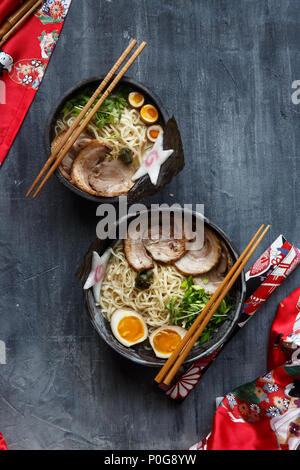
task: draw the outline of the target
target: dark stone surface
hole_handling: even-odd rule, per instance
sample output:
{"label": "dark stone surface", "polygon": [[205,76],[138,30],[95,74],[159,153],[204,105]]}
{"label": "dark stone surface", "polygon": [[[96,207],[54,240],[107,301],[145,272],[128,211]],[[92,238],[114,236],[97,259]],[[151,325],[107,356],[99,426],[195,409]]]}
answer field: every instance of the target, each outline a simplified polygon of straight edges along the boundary
{"label": "dark stone surface", "polygon": [[292,242],[300,244],[299,194],[297,180],[299,168],[300,108],[291,103],[292,81],[299,78],[299,1],[211,0],[125,0],[73,0],[73,5],[44,81],[6,161],[0,171],[0,313],[1,317],[0,338],[7,343],[7,365],[0,365],[0,427],[11,449],[184,449],[210,430],[216,398],[265,371],[268,333],[278,302],[299,284],[299,272],[294,273],[220,355],[195,390],[181,406],[171,402],[151,384],[155,371],[136,366],[119,357],[100,340],[90,324],[84,309],[80,286],[74,275],[83,255],[95,235],[96,218],[94,205],[81,200],[52,178],[37,200],[25,200],[25,193],[44,160],[43,132],[48,112],[57,98],[75,82],[85,77],[106,72],[131,37],[148,41],[148,47],[129,73],[153,89],[178,120],[185,150],[186,166],[183,172],[153,200],[159,202],[204,203],[206,215],[225,230],[241,250],[260,223],[271,223],[272,227],[263,247],[283,232]]}

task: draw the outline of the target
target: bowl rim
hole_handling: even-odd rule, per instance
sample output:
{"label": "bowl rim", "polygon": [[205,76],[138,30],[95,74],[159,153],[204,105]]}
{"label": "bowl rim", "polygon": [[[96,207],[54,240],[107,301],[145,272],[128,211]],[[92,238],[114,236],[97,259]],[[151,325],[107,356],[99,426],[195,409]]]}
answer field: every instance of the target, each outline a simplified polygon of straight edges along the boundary
{"label": "bowl rim", "polygon": [[[238,279],[239,279],[241,283],[239,299],[235,308],[235,312],[230,325],[221,338],[215,343],[211,345],[208,349],[201,352],[197,355],[193,357],[188,357],[184,362],[184,364],[192,363],[212,354],[227,341],[239,321],[241,310],[245,301],[246,293],[246,289],[245,270],[242,271]],[[83,290],[84,302],[88,316],[94,328],[98,334],[105,342],[109,346],[116,352],[127,359],[137,364],[138,364],[150,367],[161,367],[165,364],[165,360],[151,362],[135,356],[131,356],[127,354],[127,350],[119,349],[112,343],[107,341],[104,333],[95,320],[90,302],[90,297],[94,298],[90,288],[87,290]],[[204,222],[208,227],[213,229],[226,243],[229,247],[236,261],[239,255],[237,249],[228,236],[219,226],[212,222],[205,216],[191,209],[192,215],[202,217]],[[117,226],[129,219],[133,217],[131,213],[117,220]],[[101,254],[109,247],[113,245],[115,241],[111,241],[103,251],[101,249]],[[152,211],[148,207],[147,212]],[[102,315],[100,308],[98,313]],[[103,240],[104,242],[108,240]]]}
{"label": "bowl rim", "polygon": [[[64,93],[60,97],[51,108],[46,123],[44,135],[44,144],[47,156],[49,154],[51,147],[51,131],[54,119],[63,102],[69,97],[81,88],[97,82],[100,84],[104,77],[105,76],[100,75],[86,78],[76,83]],[[163,124],[164,126],[166,124],[170,116],[167,110],[159,97],[155,93],[142,83],[127,75],[124,75],[120,81],[119,84],[123,83],[139,89],[144,93],[149,96],[150,100],[157,108],[162,118]],[[99,204],[106,203],[119,203],[119,196],[111,197],[94,196],[81,190],[67,180],[58,169],[54,173],[58,180],[66,187],[74,193],[85,199]],[[143,184],[150,176],[145,175],[140,179]],[[128,196],[138,182],[134,183],[136,184],[125,194]]]}

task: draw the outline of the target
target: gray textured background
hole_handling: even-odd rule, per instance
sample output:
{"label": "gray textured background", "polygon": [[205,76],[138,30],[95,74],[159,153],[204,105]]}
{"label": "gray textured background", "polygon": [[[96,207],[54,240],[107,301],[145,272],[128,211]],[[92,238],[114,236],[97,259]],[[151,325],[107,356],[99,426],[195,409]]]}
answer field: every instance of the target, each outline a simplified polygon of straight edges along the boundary
{"label": "gray textured background", "polygon": [[48,111],[62,93],[82,78],[105,73],[131,37],[148,41],[148,46],[129,73],[155,91],[178,120],[185,150],[186,166],[183,172],[153,200],[157,202],[204,203],[206,215],[222,227],[241,250],[260,223],[272,223],[272,229],[264,243],[264,247],[281,232],[291,241],[300,244],[299,194],[296,175],[299,169],[300,108],[291,103],[292,81],[300,78],[299,65],[299,1],[266,0],[109,0],[74,0],[61,37],[39,92],[0,172],[0,339],[7,342],[7,366],[0,365],[0,427],[11,449],[184,449],[209,431],[214,412],[215,398],[265,371],[268,333],[278,302],[298,286],[300,271],[294,273],[221,354],[192,394],[179,406],[170,401],[152,386],[154,371],[136,366],[119,357],[100,340],[90,325],[83,306],[80,285],[74,274],[82,256],[95,234],[95,206],[82,201],[52,178],[36,201],[25,200],[24,194],[44,161],[43,133]]}

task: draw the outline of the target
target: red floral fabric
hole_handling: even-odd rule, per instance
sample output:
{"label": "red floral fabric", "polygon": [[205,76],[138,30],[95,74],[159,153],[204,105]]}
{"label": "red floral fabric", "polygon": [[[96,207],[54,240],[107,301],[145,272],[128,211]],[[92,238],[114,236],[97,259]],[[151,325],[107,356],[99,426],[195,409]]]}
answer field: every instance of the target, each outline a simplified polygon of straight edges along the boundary
{"label": "red floral fabric", "polygon": [[[3,47],[3,51],[11,56],[14,62],[10,71],[4,70],[3,75],[0,79],[0,165],[2,164],[24,119],[38,89],[61,31],[72,0],[45,0],[42,6]],[[7,1],[0,5],[0,18],[5,14]],[[14,3],[19,3],[15,0]]]}
{"label": "red floral fabric", "polygon": [[300,446],[300,286],[292,294],[281,302],[271,328],[268,355],[268,364],[270,371],[252,382],[242,385],[230,393],[223,399],[216,412],[213,424],[213,430],[209,436],[191,448],[199,450],[297,450]]}
{"label": "red floral fabric", "polygon": [[7,446],[6,445],[3,437],[1,433],[0,434],[0,451],[3,450],[7,450]]}

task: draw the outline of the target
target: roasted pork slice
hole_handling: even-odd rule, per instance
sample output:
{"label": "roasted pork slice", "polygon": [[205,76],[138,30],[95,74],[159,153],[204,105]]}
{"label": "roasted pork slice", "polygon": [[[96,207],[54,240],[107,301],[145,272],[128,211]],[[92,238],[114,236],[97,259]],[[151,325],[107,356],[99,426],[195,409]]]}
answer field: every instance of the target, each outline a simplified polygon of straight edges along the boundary
{"label": "roasted pork slice", "polygon": [[[92,140],[88,132],[84,131],[78,138],[68,152],[64,158],[59,166],[59,169],[63,176],[69,181],[71,180],[71,172],[73,163],[79,151],[92,141]],[[61,142],[65,135],[67,131],[62,131],[56,136],[52,142],[51,147],[52,152],[54,151],[57,145]]]}
{"label": "roasted pork slice", "polygon": [[73,183],[82,190],[96,196],[109,197],[119,196],[127,193],[134,184],[131,179],[135,171],[134,165],[124,163],[119,159],[112,159],[109,155],[112,149],[103,142],[97,140],[93,140],[79,152],[72,166],[71,178]]}
{"label": "roasted pork slice", "polygon": [[129,229],[127,233],[127,237],[124,241],[124,252],[127,260],[129,264],[135,271],[139,271],[151,269],[154,266],[152,258],[148,255],[143,242],[141,235],[135,234],[134,230],[129,225]]}
{"label": "roasted pork slice", "polygon": [[183,257],[186,251],[186,243],[184,237],[180,239],[175,239],[173,232],[173,228],[163,230],[161,226],[157,225],[147,232],[148,237],[143,240],[145,248],[150,254],[154,260],[168,264],[171,264]]}
{"label": "roasted pork slice", "polygon": [[178,270],[180,272],[185,275],[190,275],[194,276],[206,273],[215,267],[218,263],[220,259],[221,253],[221,245],[219,239],[212,230],[205,228],[204,231],[204,241],[203,245],[201,249],[193,249],[193,244],[197,244],[197,240],[193,241],[189,243],[190,247],[186,254],[182,258],[175,262],[175,266]]}
{"label": "roasted pork slice", "polygon": [[90,178],[109,153],[111,152],[111,148],[104,143],[97,140],[92,140],[89,144],[84,147],[78,154],[73,163],[72,168],[71,175],[72,181],[78,188],[93,195],[97,195],[97,191],[91,187],[90,182]]}
{"label": "roasted pork slice", "polygon": [[224,279],[227,273],[232,267],[232,260],[229,252],[224,242],[221,240],[221,250],[222,248],[220,260],[217,266],[210,271],[203,275],[194,277],[194,284],[199,285],[203,288],[206,293],[210,295],[214,294]]}
{"label": "roasted pork slice", "polygon": [[92,190],[96,191],[98,196],[107,197],[116,197],[127,193],[131,189],[134,184],[132,177],[136,171],[132,164],[125,164],[119,159],[109,159],[99,163],[95,168],[94,168],[89,177],[89,183]]}

